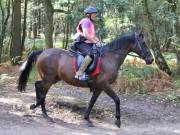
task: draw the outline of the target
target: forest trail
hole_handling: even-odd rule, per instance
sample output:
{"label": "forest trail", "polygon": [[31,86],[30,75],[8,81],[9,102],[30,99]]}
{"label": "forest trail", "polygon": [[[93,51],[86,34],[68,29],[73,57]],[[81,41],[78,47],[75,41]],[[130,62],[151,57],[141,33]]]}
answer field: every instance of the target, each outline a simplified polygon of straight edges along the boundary
{"label": "forest trail", "polygon": [[91,95],[88,89],[85,89],[74,87],[60,83],[56,85],[51,88],[48,94],[46,103],[49,116],[53,118],[54,122],[50,122],[44,119],[41,115],[41,109],[39,108],[32,110],[29,109],[30,105],[35,102],[35,93],[33,84],[28,84],[26,92],[21,93],[17,91],[16,86],[16,79],[17,73],[15,74],[1,74],[0,83],[0,135],[69,135],[180,135],[180,106],[178,105],[159,100],[157,101],[153,100],[147,96],[119,96],[121,100],[122,126],[120,129],[115,126],[114,121],[115,121],[114,114],[115,106],[113,101],[103,93],[98,100],[91,114],[91,119],[93,122],[94,127],[90,127],[86,125],[83,119],[83,115],[86,108]]}

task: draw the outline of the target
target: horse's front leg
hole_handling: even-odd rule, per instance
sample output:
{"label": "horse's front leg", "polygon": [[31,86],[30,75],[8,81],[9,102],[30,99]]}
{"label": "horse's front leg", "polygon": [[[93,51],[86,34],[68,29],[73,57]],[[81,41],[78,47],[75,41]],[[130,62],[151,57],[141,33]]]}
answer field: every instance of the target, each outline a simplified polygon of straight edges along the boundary
{"label": "horse's front leg", "polygon": [[90,124],[91,122],[89,118],[90,113],[97,99],[102,91],[98,89],[95,89],[93,92],[93,94],[89,103],[88,109],[86,110],[84,118],[86,119],[84,120],[87,120]]}
{"label": "horse's front leg", "polygon": [[121,123],[121,121],[120,116],[121,118],[120,109],[120,100],[116,93],[114,92],[110,85],[111,84],[106,84],[105,87],[104,92],[105,90],[105,93],[113,99],[116,105],[116,117],[117,119],[115,123],[120,129]]}

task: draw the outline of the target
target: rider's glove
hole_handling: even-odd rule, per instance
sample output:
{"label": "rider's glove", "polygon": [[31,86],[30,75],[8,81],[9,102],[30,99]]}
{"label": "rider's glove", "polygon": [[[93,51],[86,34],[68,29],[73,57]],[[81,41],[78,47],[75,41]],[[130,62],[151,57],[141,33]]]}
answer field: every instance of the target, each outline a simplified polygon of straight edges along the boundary
{"label": "rider's glove", "polygon": [[96,44],[97,47],[101,47],[102,45],[100,41],[99,40]]}

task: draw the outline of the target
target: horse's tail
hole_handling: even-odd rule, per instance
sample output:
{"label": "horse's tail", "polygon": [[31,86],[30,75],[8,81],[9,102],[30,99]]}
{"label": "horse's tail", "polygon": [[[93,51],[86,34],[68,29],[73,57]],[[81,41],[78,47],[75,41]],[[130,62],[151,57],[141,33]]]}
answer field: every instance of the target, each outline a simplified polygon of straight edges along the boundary
{"label": "horse's tail", "polygon": [[26,86],[30,72],[31,72],[33,65],[36,61],[38,56],[43,52],[41,51],[32,51],[29,55],[27,59],[23,64],[21,67],[21,72],[19,76],[18,83],[18,87],[17,87],[20,92],[25,91]]}

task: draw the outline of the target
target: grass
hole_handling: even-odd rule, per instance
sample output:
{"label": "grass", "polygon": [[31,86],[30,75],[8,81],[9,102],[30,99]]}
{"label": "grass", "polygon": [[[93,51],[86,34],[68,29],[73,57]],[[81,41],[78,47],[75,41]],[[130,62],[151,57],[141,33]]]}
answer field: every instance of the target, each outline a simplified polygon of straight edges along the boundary
{"label": "grass", "polygon": [[[26,50],[32,50],[30,51],[35,50],[44,50],[45,48],[45,39],[41,38],[42,39],[27,39],[25,43],[25,46]],[[61,48],[62,48],[62,40],[58,39],[59,40],[54,41],[54,47]]]}

